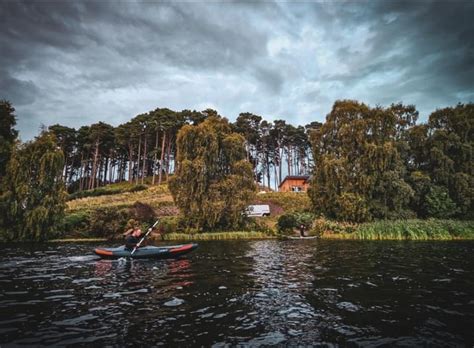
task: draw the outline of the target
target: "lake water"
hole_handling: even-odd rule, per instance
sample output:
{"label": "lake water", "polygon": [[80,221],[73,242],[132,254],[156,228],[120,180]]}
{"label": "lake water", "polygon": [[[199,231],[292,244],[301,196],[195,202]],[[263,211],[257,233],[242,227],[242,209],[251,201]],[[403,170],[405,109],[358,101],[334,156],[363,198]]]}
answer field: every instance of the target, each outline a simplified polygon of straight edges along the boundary
{"label": "lake water", "polygon": [[90,252],[99,244],[51,244],[35,246],[4,246],[0,261],[0,345],[4,347],[22,345],[32,346],[71,345],[162,346],[289,345],[359,346],[473,346],[474,339],[474,242],[375,242],[308,240],[268,241],[247,241],[201,242],[198,249],[185,258],[177,260],[100,260]]}

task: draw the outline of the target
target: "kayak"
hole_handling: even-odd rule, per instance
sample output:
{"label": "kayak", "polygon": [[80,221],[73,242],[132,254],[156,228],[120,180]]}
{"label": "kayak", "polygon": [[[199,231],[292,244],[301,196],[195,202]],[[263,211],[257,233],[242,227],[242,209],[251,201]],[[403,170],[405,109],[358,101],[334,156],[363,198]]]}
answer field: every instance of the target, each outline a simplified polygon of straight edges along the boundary
{"label": "kayak", "polygon": [[286,238],[294,240],[300,240],[311,239],[315,239],[319,237],[316,236],[309,236],[303,237],[299,236],[301,237],[291,236],[287,236]]}
{"label": "kayak", "polygon": [[97,248],[94,250],[95,254],[96,254],[103,258],[120,258],[124,257],[127,258],[132,257],[138,259],[151,258],[156,259],[175,258],[181,256],[190,252],[194,250],[198,247],[198,244],[194,243],[188,244],[156,247],[154,246],[147,246],[138,248],[132,256],[130,250],[125,249],[125,246],[122,246],[114,248]]}

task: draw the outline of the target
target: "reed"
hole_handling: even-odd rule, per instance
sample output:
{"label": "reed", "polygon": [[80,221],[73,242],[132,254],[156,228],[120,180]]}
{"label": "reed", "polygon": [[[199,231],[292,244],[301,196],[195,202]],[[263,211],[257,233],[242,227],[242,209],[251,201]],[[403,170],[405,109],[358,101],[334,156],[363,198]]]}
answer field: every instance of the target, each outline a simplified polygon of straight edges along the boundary
{"label": "reed", "polygon": [[89,242],[103,242],[108,240],[104,238],[65,238],[63,239],[56,239],[50,240],[47,242],[52,243],[70,243]]}
{"label": "reed", "polygon": [[194,233],[190,234],[186,233],[171,233],[163,235],[163,239],[167,241],[198,241],[221,240],[240,240],[263,239],[275,239],[276,237],[272,235],[262,232],[235,231],[237,232],[216,232]]}
{"label": "reed", "polygon": [[335,239],[349,239],[372,240],[441,240],[464,239],[474,239],[474,221],[443,220],[437,219],[419,220],[421,219],[412,219],[408,220],[383,220],[367,223],[359,224],[352,233],[343,232],[339,233],[328,233],[327,231],[322,233],[322,238]]}

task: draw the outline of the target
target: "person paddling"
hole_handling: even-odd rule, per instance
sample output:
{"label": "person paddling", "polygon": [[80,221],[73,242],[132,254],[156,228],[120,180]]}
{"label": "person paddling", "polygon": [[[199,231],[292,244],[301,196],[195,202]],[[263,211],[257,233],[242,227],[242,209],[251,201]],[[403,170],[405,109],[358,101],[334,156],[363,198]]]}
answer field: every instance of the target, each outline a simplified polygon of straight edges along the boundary
{"label": "person paddling", "polygon": [[136,247],[140,240],[142,236],[142,232],[140,228],[135,226],[127,236],[125,240],[125,249],[131,251]]}

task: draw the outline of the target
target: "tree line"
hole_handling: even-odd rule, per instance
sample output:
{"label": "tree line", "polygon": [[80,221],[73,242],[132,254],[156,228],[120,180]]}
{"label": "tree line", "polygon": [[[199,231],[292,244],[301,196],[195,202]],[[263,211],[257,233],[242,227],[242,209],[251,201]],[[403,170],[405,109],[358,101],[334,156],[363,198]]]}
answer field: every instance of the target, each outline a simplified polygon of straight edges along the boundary
{"label": "tree line", "polygon": [[[149,112],[135,116],[129,121],[116,127],[103,122],[81,127],[76,129],[58,124],[51,126],[47,129],[55,135],[64,154],[65,159],[63,172],[64,180],[70,192],[92,189],[114,182],[129,181],[130,183],[143,184],[146,177],[151,177],[152,184],[162,184],[176,169],[177,134],[184,125],[197,125],[211,116],[221,117],[215,110],[209,109],[200,112],[187,110],[175,111],[164,108],[158,108]],[[320,124],[316,123],[296,127],[281,120],[270,122],[263,120],[261,116],[248,113],[240,113],[235,123],[230,123],[232,130],[244,136],[247,160],[251,163],[255,179],[263,186],[277,188],[286,174],[293,175],[309,174],[311,162],[309,135],[309,130]]]}
{"label": "tree line", "polygon": [[242,228],[243,219],[239,211],[252,200],[253,183],[277,187],[285,175],[311,174],[309,195],[313,213],[337,220],[361,222],[379,219],[428,217],[472,219],[474,191],[473,136],[474,104],[460,104],[433,112],[426,123],[417,125],[418,113],[414,106],[397,104],[386,107],[371,107],[356,101],[336,101],[324,123],[314,122],[304,126],[293,126],[282,120],[269,122],[252,113],[241,113],[233,124],[211,109],[199,112],[187,110],[179,111],[161,108],[139,115],[116,127],[101,122],[75,129],[57,124],[44,129],[32,142],[20,143],[17,138],[15,109],[8,101],[0,101],[0,229],[7,239],[24,238],[43,239],[58,225],[64,211],[67,190],[71,192],[92,189],[113,182],[128,181],[135,184],[144,183],[146,177],[153,184],[159,184],[175,173],[169,187],[180,210],[192,213],[187,225],[197,229]]}

